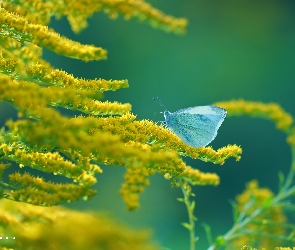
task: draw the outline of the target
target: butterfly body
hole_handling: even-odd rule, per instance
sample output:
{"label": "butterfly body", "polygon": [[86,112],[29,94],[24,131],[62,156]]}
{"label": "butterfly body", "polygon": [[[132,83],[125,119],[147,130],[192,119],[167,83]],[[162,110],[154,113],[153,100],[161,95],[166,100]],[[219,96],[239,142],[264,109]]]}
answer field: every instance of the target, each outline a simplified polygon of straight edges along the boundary
{"label": "butterfly body", "polygon": [[223,121],[226,115],[226,110],[215,106],[198,106],[179,110],[173,113],[172,113],[167,110],[164,111],[165,123],[168,129],[178,136],[180,139],[188,145],[197,148],[208,145],[216,136],[217,132]]}

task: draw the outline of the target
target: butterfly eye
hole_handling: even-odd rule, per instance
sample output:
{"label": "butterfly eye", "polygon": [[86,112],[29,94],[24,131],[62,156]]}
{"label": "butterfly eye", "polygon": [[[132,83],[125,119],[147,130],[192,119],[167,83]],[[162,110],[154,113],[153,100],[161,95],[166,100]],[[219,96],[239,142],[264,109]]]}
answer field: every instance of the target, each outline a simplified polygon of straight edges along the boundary
{"label": "butterfly eye", "polygon": [[167,110],[166,109],[163,113],[165,118],[166,117],[169,116],[170,112]]}

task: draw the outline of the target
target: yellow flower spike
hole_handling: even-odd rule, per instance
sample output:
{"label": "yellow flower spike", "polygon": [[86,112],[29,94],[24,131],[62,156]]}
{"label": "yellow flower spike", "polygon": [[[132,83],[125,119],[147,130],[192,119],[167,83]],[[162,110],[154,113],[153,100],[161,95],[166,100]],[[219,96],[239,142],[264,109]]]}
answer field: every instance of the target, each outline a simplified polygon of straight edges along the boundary
{"label": "yellow flower spike", "polygon": [[95,100],[88,99],[84,99],[80,98],[80,100],[75,100],[73,104],[68,105],[66,104],[62,104],[63,107],[74,110],[78,110],[86,114],[95,115],[93,116],[100,115],[122,115],[130,111],[132,106],[128,103],[123,104],[118,102],[107,102],[109,101],[102,102]]}
{"label": "yellow flower spike", "polygon": [[54,5],[51,1],[42,2],[34,0],[22,0],[15,2],[10,2],[12,1],[2,3],[2,7],[6,9],[8,11],[14,13],[16,13],[22,16],[26,16],[27,20],[33,23],[43,24],[44,25],[49,23],[50,19],[50,10],[52,10],[54,6]]}
{"label": "yellow flower spike", "polygon": [[101,0],[102,7],[107,14],[112,18],[116,18],[117,14],[122,14],[125,19],[129,19],[135,17],[142,21],[147,21],[154,27],[162,29],[169,32],[174,32],[180,34],[185,33],[185,29],[187,25],[188,21],[183,18],[175,18],[171,16],[166,15],[160,11],[154,8],[149,4],[142,0],[125,1],[119,0]]}
{"label": "yellow flower spike", "polygon": [[293,120],[292,116],[281,108],[278,104],[272,103],[266,104],[259,102],[253,102],[241,100],[232,100],[234,101],[222,102],[218,102],[213,105],[215,105],[223,108],[228,111],[228,116],[241,115],[249,115],[249,116],[265,118],[273,121],[278,129],[284,132],[288,132],[293,124]]}
{"label": "yellow flower spike", "polygon": [[188,21],[183,18],[175,18],[164,13],[154,8],[149,4],[142,0],[125,1],[119,0],[104,0],[98,1],[86,0],[82,2],[80,1],[60,1],[52,3],[48,1],[44,2],[36,2],[36,0],[23,0],[11,3],[4,3],[2,6],[7,10],[11,12],[17,13],[22,16],[26,16],[27,20],[33,23],[47,25],[51,16],[55,16],[59,18],[66,15],[73,31],[77,33],[87,27],[87,19],[96,12],[103,11],[108,14],[111,19],[117,18],[118,14],[123,15],[126,20],[133,17],[138,19],[141,21],[147,21],[151,26],[165,30],[165,31],[183,34],[185,31]]}
{"label": "yellow flower spike", "polygon": [[199,148],[198,149],[189,147],[185,148],[185,152],[181,152],[181,155],[188,156],[192,157],[192,158],[201,160],[207,162],[211,162],[215,164],[218,164],[223,165],[225,161],[229,158],[233,157],[234,159],[235,157],[238,162],[241,158],[242,150],[239,146],[235,145],[229,145],[218,149],[216,152],[211,146]]}
{"label": "yellow flower spike", "polygon": [[34,177],[27,173],[23,174],[17,173],[9,175],[10,182],[12,186],[16,185],[18,187],[18,191],[8,193],[10,192],[5,193],[6,198],[13,200],[19,201],[45,206],[49,206],[56,205],[63,202],[72,202],[82,198],[83,197],[91,198],[96,192],[84,186],[77,185],[71,184],[58,184],[50,182],[45,182],[42,178],[38,178]]}
{"label": "yellow flower spike", "polygon": [[203,173],[197,169],[193,169],[192,167],[188,166],[187,165],[185,170],[179,177],[184,179],[190,183],[192,185],[215,185],[213,186],[219,185],[219,183],[220,179],[218,175],[214,173]]}
{"label": "yellow flower spike", "polygon": [[[4,150],[5,154],[1,159],[11,160],[31,167],[42,171],[62,175],[73,179],[78,182],[79,185],[67,184],[63,185],[46,182],[41,178],[32,176],[28,174],[24,174],[16,173],[9,176],[11,186],[17,185],[18,189],[17,191],[5,192],[5,198],[12,199],[19,201],[28,202],[33,204],[49,206],[58,204],[65,201],[74,201],[81,198],[88,199],[92,197],[95,193],[91,188],[96,182],[96,178],[92,175],[103,172],[98,166],[89,163],[90,159],[83,159],[80,155],[80,162],[76,162],[76,165],[62,158],[57,152],[53,153],[28,152],[24,149],[18,148],[29,148],[18,142],[13,142],[11,137],[9,150],[6,150],[6,144],[2,144],[0,148]],[[28,191],[33,188],[35,192]],[[75,154],[74,158],[77,158],[77,154]]]}
{"label": "yellow flower spike", "polygon": [[[59,88],[55,87],[47,88],[42,88],[29,82],[12,80],[6,76],[0,76],[4,81],[0,89],[2,92],[2,99],[9,97],[13,97],[17,105],[27,109],[29,108],[36,110],[36,107],[46,106],[46,100],[48,105],[63,107],[70,109],[80,110],[94,115],[101,114],[107,115],[108,114],[119,114],[123,112],[128,112],[131,107],[131,104],[121,104],[117,102],[112,103],[108,102],[100,102],[89,99],[94,96],[99,97],[100,94],[94,93],[96,92],[78,90],[67,88]],[[86,110],[89,103],[94,103],[97,105],[91,109]],[[75,105],[67,104],[75,101]],[[84,102],[84,106],[80,107],[82,101]],[[39,92],[39,96],[35,94]],[[35,105],[32,101],[36,102]],[[31,98],[28,98],[31,94]],[[78,107],[77,109],[76,104]]]}
{"label": "yellow flower spike", "polygon": [[24,42],[24,41],[31,42],[41,47],[44,47],[57,53],[66,56],[79,59],[86,61],[93,60],[106,59],[107,52],[103,49],[88,45],[83,45],[79,43],[60,36],[59,34],[49,30],[48,27],[37,24],[29,24],[26,19],[15,14],[11,13],[0,7],[0,29],[1,27],[0,35],[16,39],[17,41]]}
{"label": "yellow flower spike", "polygon": [[54,71],[45,65],[39,64],[30,65],[26,67],[26,71],[29,77],[37,79],[41,84],[58,86],[61,87],[66,88],[70,87],[79,90],[92,90],[102,92],[112,90],[110,91],[114,91],[120,88],[128,88],[129,86],[127,80],[106,80],[102,79],[88,80],[75,78],[74,76],[67,73],[63,71],[54,69]]}
{"label": "yellow flower spike", "polygon": [[9,159],[19,162],[24,165],[30,165],[36,169],[42,170],[42,171],[50,173],[58,173],[62,175],[71,176],[76,176],[80,174],[83,171],[78,168],[72,163],[66,160],[57,153],[58,152],[52,153],[42,153],[36,152],[17,149],[16,151],[11,153],[10,155],[6,155],[6,158]]}

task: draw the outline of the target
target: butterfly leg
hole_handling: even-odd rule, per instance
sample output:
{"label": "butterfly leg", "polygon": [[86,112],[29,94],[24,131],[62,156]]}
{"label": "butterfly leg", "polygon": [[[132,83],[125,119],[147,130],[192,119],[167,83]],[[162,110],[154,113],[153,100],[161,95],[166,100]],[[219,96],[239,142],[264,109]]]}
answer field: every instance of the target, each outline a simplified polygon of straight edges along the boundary
{"label": "butterfly leg", "polygon": [[156,122],[157,126],[159,122],[160,123],[166,128],[167,126],[166,121],[160,121]]}

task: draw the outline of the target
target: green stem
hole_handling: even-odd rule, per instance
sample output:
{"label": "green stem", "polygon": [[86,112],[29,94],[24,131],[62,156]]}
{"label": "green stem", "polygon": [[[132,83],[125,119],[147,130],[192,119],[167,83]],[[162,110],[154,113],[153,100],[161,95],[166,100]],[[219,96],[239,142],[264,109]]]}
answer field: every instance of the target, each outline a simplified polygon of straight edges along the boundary
{"label": "green stem", "polygon": [[292,184],[293,180],[294,182],[295,166],[295,147],[293,146],[292,145],[291,150],[292,153],[291,158],[292,158],[291,167],[289,171],[289,173],[283,186],[280,193],[284,193]]}
{"label": "green stem", "polygon": [[189,225],[190,226],[186,227],[189,231],[190,237],[190,250],[195,250],[195,244],[197,240],[196,236],[195,235],[195,223],[196,219],[193,213],[194,211],[194,200],[192,203],[190,200],[190,196],[194,196],[195,195],[191,192],[191,188],[186,181],[180,180],[179,180],[184,197],[183,203],[184,202],[185,204],[187,209],[189,221]]}

